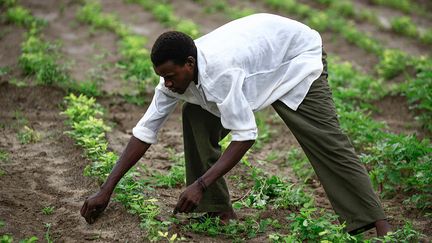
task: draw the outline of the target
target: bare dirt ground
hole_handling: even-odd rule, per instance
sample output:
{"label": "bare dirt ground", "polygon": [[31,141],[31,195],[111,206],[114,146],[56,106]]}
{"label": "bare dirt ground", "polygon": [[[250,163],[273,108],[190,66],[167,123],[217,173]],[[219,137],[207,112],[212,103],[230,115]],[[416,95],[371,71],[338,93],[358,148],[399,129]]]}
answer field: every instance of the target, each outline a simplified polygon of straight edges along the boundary
{"label": "bare dirt ground", "polygon": [[[12,78],[24,79],[16,66],[20,50],[18,43],[22,43],[24,30],[0,23],[1,30],[5,30],[0,38],[0,66],[10,66],[13,71],[7,76],[2,76],[0,82],[0,149],[10,154],[8,160],[0,163],[0,169],[6,172],[0,178],[0,219],[6,223],[0,230],[0,234],[11,233],[16,240],[35,235],[41,240],[48,231],[46,223],[50,224],[51,239],[61,242],[142,242],[144,234],[139,225],[138,217],[131,215],[118,203],[112,202],[99,220],[90,226],[79,216],[79,210],[85,198],[98,190],[99,183],[82,175],[83,169],[89,162],[84,159],[82,150],[63,132],[69,129],[64,124],[64,118],[59,114],[65,93],[58,88],[34,86],[19,88],[6,83]],[[127,103],[121,97],[109,94],[116,93],[124,94],[135,89],[121,79],[121,70],[116,69],[114,63],[119,60],[116,43],[117,39],[112,33],[93,30],[75,21],[75,14],[80,5],[80,1],[46,1],[27,0],[19,2],[30,8],[36,14],[50,22],[43,34],[50,40],[60,39],[62,43],[61,51],[71,64],[69,71],[75,80],[84,80],[96,72],[103,81],[103,89],[108,93],[98,100],[107,110],[107,119],[114,128],[107,136],[111,150],[120,153],[130,137],[132,128],[145,112],[146,106],[138,106]],[[287,163],[284,153],[290,148],[299,146],[286,126],[276,120],[272,126],[275,131],[271,141],[260,150],[250,155],[251,162],[272,174],[286,177],[293,183],[299,183],[290,168],[278,166]],[[140,163],[154,170],[167,171],[172,163],[167,147],[182,153],[182,139],[180,109],[179,105],[161,131],[158,144],[152,146]],[[148,37],[150,46],[159,34],[166,30],[153,17],[139,6],[118,1],[105,0],[104,11],[115,13],[137,33]],[[376,119],[386,121],[394,132],[410,133],[414,131],[411,126],[413,115],[402,98],[386,98],[376,103],[381,111],[374,115]],[[370,73],[377,61],[375,57],[347,43],[331,33],[323,33],[323,39],[327,52],[337,54],[344,60],[352,61],[359,69]],[[430,237],[432,232],[428,226],[432,222],[417,211],[403,205],[400,198],[382,200],[390,221],[396,228],[404,224],[405,218],[414,221],[415,227]],[[221,14],[205,15],[201,6],[192,1],[172,1],[176,14],[189,18],[201,26],[201,32],[206,33],[229,20]],[[161,189],[153,193],[162,209],[161,217],[169,217],[182,188]],[[28,120],[28,125],[41,135],[39,142],[22,145],[16,135],[22,127],[20,116]],[[244,196],[245,190],[236,187],[236,180],[232,175],[246,175],[246,167],[238,166],[226,176],[234,199]],[[321,208],[331,209],[319,182],[312,182],[310,189]],[[194,234],[185,234],[188,240],[194,242],[219,242],[227,240]],[[260,217],[270,217],[284,221],[288,211],[267,210]],[[281,155],[272,163],[257,163],[266,159],[271,151],[281,151]],[[243,210],[238,213],[240,219],[257,212],[253,210]],[[51,205],[55,208],[51,215],[44,215],[41,209]],[[271,11],[256,3],[250,5],[263,11]],[[263,236],[253,239],[254,243],[268,240]],[[148,102],[151,97],[150,92],[145,98]]]}

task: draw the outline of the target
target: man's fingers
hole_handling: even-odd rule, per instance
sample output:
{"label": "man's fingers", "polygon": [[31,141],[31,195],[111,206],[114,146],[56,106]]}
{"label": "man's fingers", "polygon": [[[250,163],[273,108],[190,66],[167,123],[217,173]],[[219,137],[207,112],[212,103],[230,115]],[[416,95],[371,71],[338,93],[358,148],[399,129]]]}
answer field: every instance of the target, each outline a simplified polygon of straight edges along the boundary
{"label": "man's fingers", "polygon": [[88,215],[89,216],[85,217],[86,220],[89,224],[93,224],[98,216],[99,216],[100,212],[99,210],[95,209],[94,209],[89,212],[88,211]]}
{"label": "man's fingers", "polygon": [[182,209],[185,202],[185,198],[181,195],[177,204],[174,210],[175,213],[180,213],[185,212]]}
{"label": "man's fingers", "polygon": [[80,213],[84,218],[87,210],[87,206],[88,204],[87,200],[86,200],[80,210]]}

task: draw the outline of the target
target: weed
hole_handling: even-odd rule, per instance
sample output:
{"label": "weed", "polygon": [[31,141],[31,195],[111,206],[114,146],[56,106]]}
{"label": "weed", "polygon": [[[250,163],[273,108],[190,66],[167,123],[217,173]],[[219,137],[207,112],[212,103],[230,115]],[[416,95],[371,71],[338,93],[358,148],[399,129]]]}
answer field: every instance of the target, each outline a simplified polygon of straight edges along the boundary
{"label": "weed", "polygon": [[6,151],[0,150],[0,161],[5,162],[7,162],[9,159],[9,153]]}
{"label": "weed", "polygon": [[48,242],[46,243],[51,243],[55,242],[51,239],[50,231],[52,226],[51,223],[45,223],[44,226],[46,229],[46,231],[44,235],[45,239]]}
{"label": "weed", "polygon": [[170,237],[168,232],[164,232],[164,233],[160,231],[158,231],[158,235],[162,238],[167,240],[165,241],[172,243],[170,242],[175,242],[177,239],[177,235],[176,233],[171,235]]}
{"label": "weed", "polygon": [[9,81],[9,83],[18,87],[26,87],[27,85],[27,83],[25,81],[17,79],[18,78],[11,78]]}
{"label": "weed", "polygon": [[55,208],[54,206],[47,206],[42,209],[42,213],[45,215],[50,215],[54,212]]}
{"label": "weed", "polygon": [[23,113],[19,110],[15,110],[14,112],[14,116],[13,117],[16,121],[16,126],[19,127],[25,126],[29,124],[29,121],[24,117]]}
{"label": "weed", "polygon": [[17,136],[20,143],[23,144],[35,143],[39,141],[41,138],[40,134],[31,128],[27,126],[25,126],[18,132]]}
{"label": "weed", "polygon": [[0,67],[0,77],[3,76],[7,75],[10,71],[10,68],[8,67]]}
{"label": "weed", "polygon": [[3,228],[5,226],[5,222],[2,220],[0,220],[0,228]]}

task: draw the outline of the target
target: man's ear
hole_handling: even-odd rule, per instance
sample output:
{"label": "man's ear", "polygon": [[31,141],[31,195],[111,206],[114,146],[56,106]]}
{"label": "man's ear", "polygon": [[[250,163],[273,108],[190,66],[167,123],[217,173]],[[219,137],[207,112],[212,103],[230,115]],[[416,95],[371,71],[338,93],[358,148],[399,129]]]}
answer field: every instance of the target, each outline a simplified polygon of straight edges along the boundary
{"label": "man's ear", "polygon": [[186,64],[190,66],[191,67],[193,67],[196,63],[196,61],[194,57],[190,56],[188,56],[187,59]]}

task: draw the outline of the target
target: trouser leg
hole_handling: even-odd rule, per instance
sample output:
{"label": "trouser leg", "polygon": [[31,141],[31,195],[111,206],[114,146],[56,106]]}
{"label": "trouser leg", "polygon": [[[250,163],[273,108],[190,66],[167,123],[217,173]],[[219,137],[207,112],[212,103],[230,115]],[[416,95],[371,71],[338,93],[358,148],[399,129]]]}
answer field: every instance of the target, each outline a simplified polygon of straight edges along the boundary
{"label": "trouser leg", "polygon": [[295,136],[311,163],[335,211],[339,216],[341,222],[346,222],[348,232],[366,230],[373,227],[373,223],[378,220],[386,218],[378,198],[373,189],[368,175],[366,170],[359,160],[350,141],[340,128],[330,90],[327,82],[326,75],[323,75],[313,83],[305,99],[296,111],[293,111],[280,101],[271,104]]}
{"label": "trouser leg", "polygon": [[[230,132],[223,128],[219,117],[215,116],[197,105],[186,103],[183,106],[182,118],[183,120],[184,146],[186,175],[186,181],[187,185],[191,184],[202,175],[218,160],[221,155],[221,148],[218,142],[222,139]],[[206,190],[200,203],[194,212],[219,212],[231,210],[230,195],[225,180],[221,177]]]}

